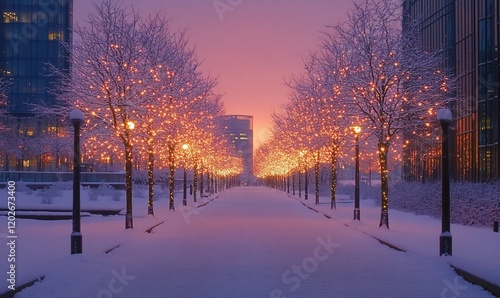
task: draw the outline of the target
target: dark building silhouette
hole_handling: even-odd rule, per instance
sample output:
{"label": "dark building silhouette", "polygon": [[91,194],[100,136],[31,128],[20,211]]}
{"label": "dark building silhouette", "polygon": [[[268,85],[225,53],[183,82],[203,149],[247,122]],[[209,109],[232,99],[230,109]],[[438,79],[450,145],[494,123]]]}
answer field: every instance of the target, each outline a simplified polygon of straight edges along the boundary
{"label": "dark building silhouette", "polygon": [[228,141],[234,144],[237,154],[243,159],[243,172],[240,176],[241,183],[249,185],[253,182],[254,178],[253,173],[253,116],[241,115],[227,115],[222,117],[222,122],[224,126],[225,134],[228,139]]}
{"label": "dark building silhouette", "polygon": [[[500,35],[500,6],[498,0],[403,0],[403,27],[412,20],[418,20],[423,37],[424,46],[429,50],[444,49],[447,69],[457,77],[456,101],[450,108],[454,117],[451,133],[451,179],[462,181],[486,181],[500,178],[499,137],[499,106],[498,102],[499,80],[498,75],[499,71],[498,50]],[[437,179],[440,171],[439,156],[440,148],[420,142],[409,144],[405,151],[404,177],[408,180],[423,181]]]}
{"label": "dark building silhouette", "polygon": [[36,118],[32,108],[34,104],[44,104],[48,106],[56,104],[56,97],[48,90],[52,88],[55,78],[48,76],[48,65],[51,64],[60,69],[69,70],[69,64],[68,53],[62,42],[70,43],[72,38],[72,18],[73,0],[1,0],[0,5],[0,10],[2,17],[0,24],[0,76],[9,81],[8,106],[9,120],[4,120],[10,129],[3,138],[7,144],[3,144],[0,168],[6,170],[61,170],[62,163],[67,165],[67,157],[62,156],[63,147],[67,147],[62,140],[65,133],[62,128],[62,119]]}

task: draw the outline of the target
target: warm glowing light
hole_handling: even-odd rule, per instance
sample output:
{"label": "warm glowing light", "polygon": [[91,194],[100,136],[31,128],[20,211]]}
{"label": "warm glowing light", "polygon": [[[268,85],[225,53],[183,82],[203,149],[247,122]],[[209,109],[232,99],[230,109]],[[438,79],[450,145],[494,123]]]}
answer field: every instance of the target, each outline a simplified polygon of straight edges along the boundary
{"label": "warm glowing light", "polygon": [[359,126],[354,126],[353,129],[355,133],[355,134],[359,134],[361,131],[361,127]]}
{"label": "warm glowing light", "polygon": [[127,129],[132,130],[135,128],[135,123],[132,121],[128,121],[127,124]]}
{"label": "warm glowing light", "polygon": [[182,147],[183,150],[187,150],[189,147],[189,145],[187,144],[183,144]]}

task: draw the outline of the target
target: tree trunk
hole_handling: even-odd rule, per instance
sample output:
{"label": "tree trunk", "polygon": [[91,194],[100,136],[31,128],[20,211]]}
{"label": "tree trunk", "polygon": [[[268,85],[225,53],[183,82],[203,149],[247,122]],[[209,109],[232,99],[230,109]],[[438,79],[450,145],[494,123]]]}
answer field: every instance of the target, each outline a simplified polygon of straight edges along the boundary
{"label": "tree trunk", "polygon": [[217,175],[215,174],[211,175],[213,176],[213,185],[214,193],[217,193],[218,191],[218,186],[219,182],[218,184],[219,180],[217,179],[219,179]]}
{"label": "tree trunk", "polygon": [[206,172],[207,176],[206,181],[207,187],[206,185],[206,190],[209,196],[211,193],[210,189],[211,187],[211,183],[210,172],[207,168],[207,174]]}
{"label": "tree trunk", "polygon": [[169,145],[169,167],[170,171],[169,182],[169,210],[174,210],[175,212],[174,200],[175,174],[175,166],[174,162],[175,162],[173,145]]}
{"label": "tree trunk", "polygon": [[298,184],[299,198],[301,198],[302,185],[301,184],[301,172],[299,167],[298,174]]}
{"label": "tree trunk", "polygon": [[292,195],[295,195],[295,173],[292,172],[291,176],[292,180]]}
{"label": "tree trunk", "polygon": [[315,205],[318,205],[319,203],[319,173],[320,155],[320,150],[318,150],[316,155],[315,168]]}
{"label": "tree trunk", "polygon": [[153,206],[154,202],[154,153],[153,146],[149,144],[148,149],[148,215],[154,215],[154,210]]}
{"label": "tree trunk", "polygon": [[304,194],[305,200],[308,200],[308,185],[309,187],[308,182],[308,169],[306,166],[304,169]]}
{"label": "tree trunk", "polygon": [[337,176],[337,166],[336,168],[337,160],[337,149],[336,145],[333,145],[331,153],[331,209],[336,209],[336,196]]}
{"label": "tree trunk", "polygon": [[204,175],[203,166],[201,166],[200,179],[200,199],[203,199],[204,185]]}
{"label": "tree trunk", "polygon": [[55,157],[56,163],[56,171],[59,172],[60,170],[60,165],[61,165],[59,153],[57,152]]}
{"label": "tree trunk", "polygon": [[379,142],[378,146],[379,148],[380,174],[381,172],[381,214],[379,227],[385,226],[383,227],[389,228],[388,205],[388,155],[387,155],[389,147],[387,143]]}
{"label": "tree trunk", "polygon": [[133,162],[132,151],[133,147],[128,139],[125,143],[125,172],[126,177],[125,181],[126,195],[126,206],[125,229],[133,229],[132,204],[132,172]]}
{"label": "tree trunk", "polygon": [[39,159],[38,170],[40,172],[44,171],[43,170],[43,154],[39,154],[38,159]]}
{"label": "tree trunk", "polygon": [[198,177],[198,168],[197,163],[194,164],[193,173],[193,197],[195,204],[197,201],[197,195]]}
{"label": "tree trunk", "polygon": [[210,178],[210,194],[213,194],[214,192],[214,174],[212,171],[209,176]]}

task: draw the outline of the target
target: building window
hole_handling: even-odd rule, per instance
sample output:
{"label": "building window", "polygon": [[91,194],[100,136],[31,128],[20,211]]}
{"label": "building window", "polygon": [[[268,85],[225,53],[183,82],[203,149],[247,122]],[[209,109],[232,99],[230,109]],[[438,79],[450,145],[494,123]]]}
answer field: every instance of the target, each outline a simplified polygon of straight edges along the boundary
{"label": "building window", "polygon": [[22,165],[23,163],[23,168],[29,168],[30,166],[30,160],[23,160]]}
{"label": "building window", "polygon": [[4,12],[3,15],[4,23],[13,23],[18,22],[18,16],[13,12]]}
{"label": "building window", "polygon": [[50,32],[48,36],[48,39],[51,41],[63,41],[64,39],[63,32],[61,31],[57,31],[59,32]]}

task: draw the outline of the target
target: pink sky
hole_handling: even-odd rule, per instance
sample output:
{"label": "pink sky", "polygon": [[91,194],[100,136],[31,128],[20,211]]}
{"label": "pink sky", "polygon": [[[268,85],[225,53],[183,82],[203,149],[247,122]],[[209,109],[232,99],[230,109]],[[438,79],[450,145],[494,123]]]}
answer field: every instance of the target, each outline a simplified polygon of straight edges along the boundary
{"label": "pink sky", "polygon": [[[310,51],[317,48],[321,31],[326,30],[326,25],[333,25],[344,19],[346,11],[352,7],[352,2],[344,0],[140,0],[123,0],[127,4],[132,4],[142,15],[161,13],[172,19],[173,30],[188,28],[191,45],[196,47],[199,58],[203,61],[203,71],[219,78],[217,91],[224,94],[224,100],[227,114],[242,114],[254,116],[254,149],[267,137],[267,132],[271,125],[271,112],[280,109],[281,105],[286,102],[289,91],[283,82],[294,74],[299,74],[302,70],[302,57],[306,57]],[[92,10],[91,1],[76,0],[74,4],[74,21],[81,22]],[[220,10],[214,8],[218,3]]]}

